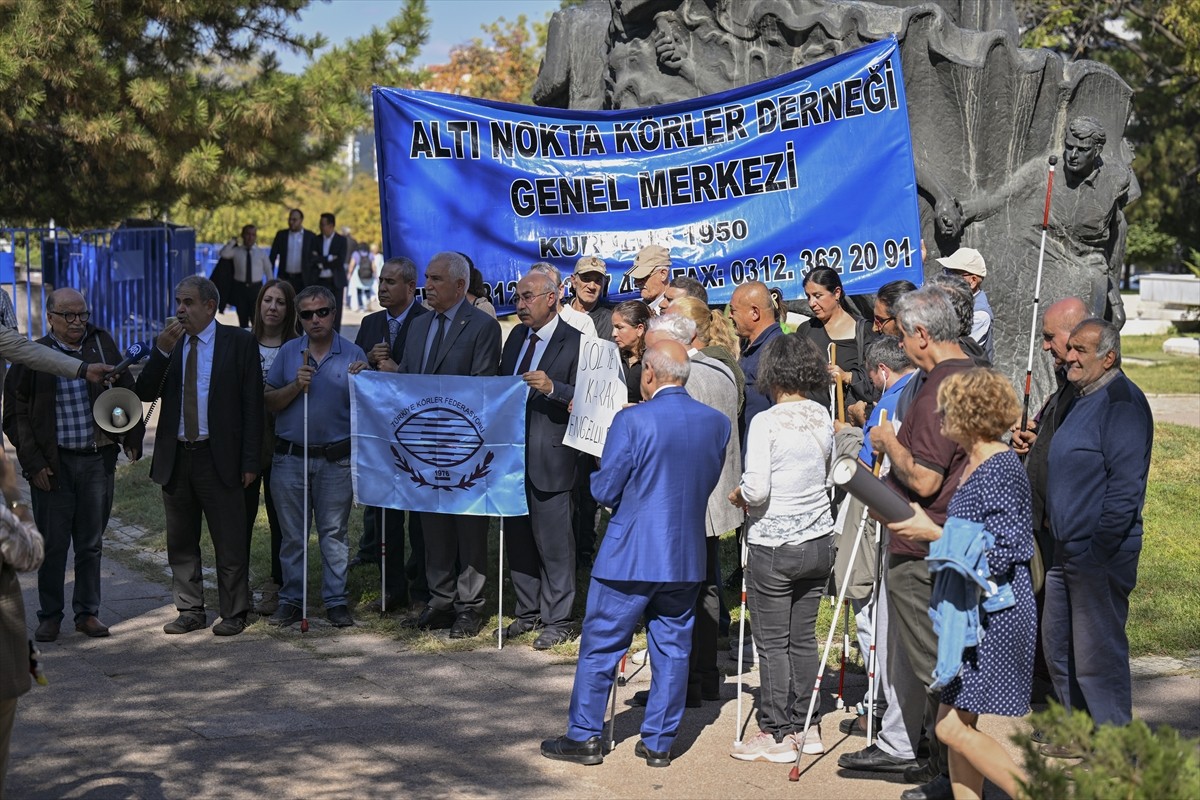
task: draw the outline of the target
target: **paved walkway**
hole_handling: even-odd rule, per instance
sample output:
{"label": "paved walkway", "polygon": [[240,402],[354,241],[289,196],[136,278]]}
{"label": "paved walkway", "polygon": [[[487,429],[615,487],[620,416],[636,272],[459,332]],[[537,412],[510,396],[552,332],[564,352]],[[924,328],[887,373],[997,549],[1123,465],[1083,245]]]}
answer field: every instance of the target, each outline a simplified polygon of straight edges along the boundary
{"label": "paved walkway", "polygon": [[[112,626],[112,637],[95,641],[67,629],[57,642],[41,646],[49,687],[36,687],[19,702],[7,796],[25,798],[579,797],[725,798],[729,797],[896,798],[904,788],[898,777],[880,778],[838,770],[836,756],[861,747],[863,739],[842,737],[835,728],[845,712],[832,710],[837,673],[826,675],[824,741],[830,752],[819,758],[805,757],[801,783],[788,784],[786,766],[735,761],[727,755],[737,723],[736,678],[727,678],[721,701],[687,713],[671,769],[650,769],[632,754],[643,711],[626,705],[631,692],[648,685],[647,670],[636,675],[621,693],[616,722],[617,747],[602,766],[587,768],[546,760],[537,753],[540,739],[563,733],[573,674],[571,661],[522,646],[432,653],[365,630],[339,632],[314,619],[310,633],[270,631],[261,621],[236,638],[217,638],[208,630],[182,636],[165,636],[160,627],[175,617],[165,581],[149,580],[110,556],[104,565],[105,599],[101,617]],[[1200,733],[1200,661],[1140,662],[1134,693],[1136,714],[1153,725],[1168,723],[1194,736]],[[36,627],[36,579],[22,577],[29,629]],[[758,672],[746,674],[741,720],[752,716]],[[109,551],[125,546],[136,532],[117,523],[109,530]],[[985,727],[1001,737],[1022,727],[1021,721],[991,719]],[[861,675],[847,675],[847,697],[861,698],[865,681]]]}

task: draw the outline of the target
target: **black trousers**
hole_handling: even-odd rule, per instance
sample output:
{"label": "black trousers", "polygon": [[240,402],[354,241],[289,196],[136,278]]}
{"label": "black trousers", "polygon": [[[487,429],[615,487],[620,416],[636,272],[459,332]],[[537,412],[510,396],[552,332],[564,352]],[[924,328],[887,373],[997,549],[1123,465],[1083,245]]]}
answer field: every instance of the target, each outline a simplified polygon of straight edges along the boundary
{"label": "black trousers", "polygon": [[234,281],[233,286],[233,294],[232,301],[236,308],[240,328],[250,328],[255,315],[255,305],[257,301],[257,296],[262,286],[261,282],[246,282]]}
{"label": "black trousers", "polygon": [[172,589],[176,606],[180,613],[205,614],[200,543],[202,513],[207,522],[215,553],[220,616],[226,619],[245,618],[251,607],[248,579],[248,554],[244,489],[240,486],[229,488],[219,478],[209,448],[184,449],[181,442],[177,448],[171,481],[162,488],[167,532],[167,554],[173,577]]}
{"label": "black trousers", "polygon": [[461,613],[468,610],[483,613],[483,589],[486,577],[488,552],[487,543],[489,517],[419,512],[425,545],[425,563],[430,595],[429,604],[435,610]]}
{"label": "black trousers", "polygon": [[529,515],[505,519],[506,550],[516,601],[514,616],[529,623],[539,618],[549,631],[564,631],[569,624],[576,590],[575,571],[575,541],[571,526],[570,491],[549,493],[540,491],[526,483]]}
{"label": "black trousers", "polygon": [[264,469],[244,491],[246,506],[246,542],[247,558],[249,563],[251,543],[259,506],[260,488],[264,497],[270,533],[271,549],[271,579],[277,585],[282,585],[282,571],[279,555],[282,537],[281,530],[270,487],[270,463],[269,459]]}
{"label": "black trousers", "polygon": [[719,692],[721,677],[717,665],[720,605],[719,545],[720,537],[710,535],[706,540],[706,578],[700,587],[695,606],[695,621],[692,632],[692,646],[689,666],[688,689],[689,695],[699,698],[702,694],[711,695]]}

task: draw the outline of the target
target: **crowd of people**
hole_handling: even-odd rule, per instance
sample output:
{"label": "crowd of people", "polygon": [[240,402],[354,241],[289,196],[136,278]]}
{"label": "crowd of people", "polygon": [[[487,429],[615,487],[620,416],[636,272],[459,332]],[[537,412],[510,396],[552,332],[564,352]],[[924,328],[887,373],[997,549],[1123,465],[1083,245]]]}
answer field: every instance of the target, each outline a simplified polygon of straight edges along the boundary
{"label": "crowd of people", "polygon": [[[985,776],[1014,797],[1020,770],[977,726],[979,714],[1024,715],[1029,709],[1035,665],[1043,663],[1055,698],[1103,723],[1125,724],[1132,717],[1125,620],[1136,573],[1153,423],[1144,395],[1121,373],[1119,332],[1072,297],[1052,304],[1043,315],[1043,348],[1054,360],[1059,387],[1026,426],[1010,381],[987,366],[994,348],[983,255],[965,248],[939,261],[944,269],[921,288],[900,280],[878,290],[869,320],[848,300],[836,270],[817,268],[804,277],[807,319],[783,332],[788,303],[759,281],[737,286],[727,309],[712,309],[703,285],[674,267],[669,250],[653,244],[639,252],[629,273],[641,299],[607,303],[608,264],[581,257],[566,281],[552,263],[535,263],[516,285],[517,323],[505,341],[478,272],[464,253],[440,252],[427,263],[422,298],[413,260],[395,256],[372,269],[380,310],[364,318],[354,342],[338,332],[346,256],[330,215],[322,215],[323,243],[304,229],[295,209],[264,260],[247,225],[234,297],[244,329],[217,322],[220,292],[209,278],[188,276],[175,289],[176,308],[136,380],[123,373],[115,381],[161,408],[150,476],[162,489],[176,617],[163,631],[180,636],[209,627],[201,572],[201,518],[207,521],[215,553],[220,636],[240,635],[256,611],[272,626],[306,625],[308,536],[314,529],[321,562],[320,604],[333,627],[353,626],[348,570],[386,560],[384,590],[369,612],[403,614],[401,625],[470,639],[483,632],[488,520],[478,516],[366,508],[357,553],[350,558],[350,376],[365,370],[410,374],[520,376],[529,389],[525,412],[528,515],[505,522],[515,600],[510,623],[490,633],[505,638],[534,632],[533,648],[545,651],[575,636],[576,575],[590,576],[567,734],[542,742],[544,756],[585,764],[602,763],[601,728],[616,666],[643,622],[653,671],[637,753],[652,766],[667,766],[684,710],[722,699],[716,644],[729,619],[721,584],[744,579],[761,680],[756,728],[730,750],[737,760],[783,762],[824,751],[819,713],[808,715],[807,693],[817,676],[816,616],[832,570],[860,530],[885,556],[838,568],[837,579],[871,586],[857,603],[860,637],[878,653],[877,720],[849,720],[842,732],[879,736],[837,763],[847,770],[906,774],[908,799],[979,796]],[[111,633],[99,618],[101,542],[111,508],[116,455],[141,458],[143,424],[115,433],[93,421],[92,407],[118,351],[108,333],[93,326],[84,296],[65,286],[47,296],[50,334],[34,344],[0,329],[0,353],[18,363],[5,380],[3,426],[31,488],[32,510],[0,511],[1,590],[39,561],[37,642],[56,641],[66,612],[63,587],[68,549],[75,548],[73,618],[77,631],[96,638]],[[611,337],[619,349],[628,392],[599,460],[565,446],[581,336]],[[830,464],[846,452],[881,470],[917,513],[905,523],[861,525],[865,510],[830,490]],[[250,583],[250,541],[262,494],[270,527],[271,563],[256,605]],[[7,733],[23,682],[0,682],[0,739]],[[719,539],[736,530],[741,563],[721,564]],[[981,556],[982,584],[959,568],[969,553]],[[1,489],[15,501],[15,467],[7,463]],[[44,559],[28,544],[34,522],[45,542]],[[612,509],[597,549],[597,509]],[[1045,742],[1048,754],[1071,755],[1069,743]]]}

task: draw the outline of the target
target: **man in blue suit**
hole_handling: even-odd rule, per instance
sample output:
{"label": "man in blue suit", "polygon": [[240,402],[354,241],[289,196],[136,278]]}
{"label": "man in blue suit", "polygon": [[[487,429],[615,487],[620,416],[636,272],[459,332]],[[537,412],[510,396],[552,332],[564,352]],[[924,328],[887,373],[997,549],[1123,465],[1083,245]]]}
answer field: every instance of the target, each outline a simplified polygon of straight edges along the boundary
{"label": "man in blue suit", "polygon": [[600,738],[606,703],[618,662],[629,647],[635,627],[645,616],[653,674],[642,731],[635,753],[653,767],[670,765],[670,750],[684,712],[695,601],[706,573],[705,518],[708,498],[719,480],[731,427],[725,415],[689,397],[684,388],[691,367],[686,349],[675,341],[656,343],[645,352],[641,389],[645,403],[619,411],[608,434],[599,470],[592,477],[591,490],[597,502],[614,510],[593,569],[566,735],[542,742],[541,753],[549,758],[589,765],[603,762]]}

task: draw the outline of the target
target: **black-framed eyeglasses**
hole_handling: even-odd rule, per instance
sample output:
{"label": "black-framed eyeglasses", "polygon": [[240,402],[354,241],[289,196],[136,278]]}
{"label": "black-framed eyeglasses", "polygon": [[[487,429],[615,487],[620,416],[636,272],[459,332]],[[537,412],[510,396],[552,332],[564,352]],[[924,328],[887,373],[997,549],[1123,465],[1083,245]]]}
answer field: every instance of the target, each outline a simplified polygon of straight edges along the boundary
{"label": "black-framed eyeglasses", "polygon": [[875,325],[881,328],[889,322],[893,321],[897,318],[893,317],[884,317],[874,316],[874,321]]}
{"label": "black-framed eyeglasses", "polygon": [[71,323],[78,321],[83,322],[87,322],[90,318],[90,311],[78,312],[64,312],[50,311],[47,313],[62,317],[66,322]]}
{"label": "black-framed eyeglasses", "polygon": [[307,321],[312,319],[314,315],[322,319],[326,318],[333,313],[333,309],[328,307],[322,307],[324,308],[303,310],[299,311],[299,315],[301,319]]}

